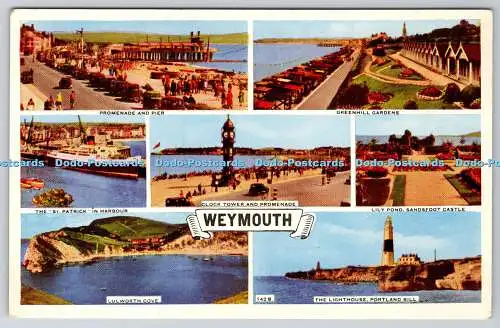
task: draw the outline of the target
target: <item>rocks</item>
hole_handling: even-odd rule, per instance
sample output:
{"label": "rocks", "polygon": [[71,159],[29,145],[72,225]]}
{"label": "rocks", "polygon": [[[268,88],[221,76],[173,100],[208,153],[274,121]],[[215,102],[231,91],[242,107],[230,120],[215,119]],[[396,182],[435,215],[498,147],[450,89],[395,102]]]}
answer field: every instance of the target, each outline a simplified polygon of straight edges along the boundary
{"label": "rocks", "polygon": [[445,289],[458,290],[481,290],[481,256],[478,257],[459,259],[444,260],[416,265],[381,266],[375,267],[356,267],[352,266],[336,269],[327,269],[293,272],[285,273],[286,277],[295,279],[318,280],[329,280],[333,282],[349,283],[370,282],[378,282],[378,287],[381,292],[393,292],[427,290],[441,290]]}

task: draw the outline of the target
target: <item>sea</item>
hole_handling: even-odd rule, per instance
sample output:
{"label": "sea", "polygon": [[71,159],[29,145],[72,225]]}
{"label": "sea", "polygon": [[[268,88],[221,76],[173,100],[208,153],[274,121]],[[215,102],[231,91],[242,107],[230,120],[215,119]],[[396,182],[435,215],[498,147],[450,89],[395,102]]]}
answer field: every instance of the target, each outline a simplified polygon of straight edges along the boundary
{"label": "sea", "polygon": [[[100,260],[89,264],[65,266],[42,273],[31,273],[22,266],[21,279],[22,283],[58,296],[78,305],[94,305],[105,304],[105,296],[162,296],[162,304],[206,304],[230,296],[248,289],[248,258],[244,256],[210,256],[212,261],[204,261],[202,256],[172,255],[158,255],[153,256],[119,257]],[[24,239],[21,244],[22,258],[26,251],[29,241]]]}
{"label": "sea", "polygon": [[[188,160],[201,161],[201,160],[218,162],[222,161],[222,155],[151,155],[150,163],[151,171],[151,176],[154,177],[165,173],[170,174],[183,174],[193,172],[201,172],[209,170],[216,172],[221,172],[223,167],[224,166],[212,166],[208,167],[199,165],[185,165],[173,167],[160,166],[156,165],[158,160],[164,161],[175,162],[173,161],[187,162]],[[274,158],[273,156],[238,155],[234,155],[234,160],[242,163],[243,164],[240,168],[245,168],[252,167],[257,159],[268,160]]]}
{"label": "sea", "polygon": [[[29,167],[21,167],[21,174],[22,178],[31,177],[41,178],[45,183],[45,188],[41,190],[21,189],[21,207],[26,208],[34,208],[32,200],[35,195],[51,188],[61,188],[73,196],[74,201],[71,206],[77,208],[90,208],[127,207],[146,207],[146,181],[143,177],[136,180],[102,176],[58,168],[45,166],[41,168]],[[145,141],[119,141],[122,143],[131,147],[131,152],[132,156],[146,156],[146,150]]]}
{"label": "sea", "polygon": [[327,281],[318,281],[295,279],[291,279],[279,276],[258,276],[254,278],[254,295],[266,295],[273,294],[275,297],[275,303],[284,304],[313,304],[313,297],[317,296],[418,296],[421,303],[477,303],[481,302],[481,291],[475,291],[447,290],[383,293],[377,291],[377,283],[340,284]]}
{"label": "sea", "polygon": [[312,59],[331,53],[338,51],[339,47],[320,47],[314,44],[272,44],[254,43],[254,81],[259,81],[266,77],[306,62]]}
{"label": "sea", "polygon": [[[481,137],[472,137],[466,136],[468,137],[454,136],[435,136],[435,141],[434,145],[438,146],[446,142],[452,142],[453,145],[461,145],[460,141],[462,138],[465,142],[464,145],[471,145],[472,143],[481,144]],[[388,143],[389,136],[382,136],[378,135],[376,136],[356,135],[356,142],[360,141],[364,144],[370,143],[372,139],[376,140],[378,144]],[[424,138],[428,136],[416,136],[420,138]],[[399,138],[402,135],[395,135]]]}
{"label": "sea", "polygon": [[192,63],[193,65],[197,65],[205,67],[218,69],[226,71],[233,72],[248,73],[248,46],[245,44],[211,44],[210,47],[215,47],[218,51],[214,55],[213,60],[237,60],[241,62],[205,62],[201,63],[197,62]]}

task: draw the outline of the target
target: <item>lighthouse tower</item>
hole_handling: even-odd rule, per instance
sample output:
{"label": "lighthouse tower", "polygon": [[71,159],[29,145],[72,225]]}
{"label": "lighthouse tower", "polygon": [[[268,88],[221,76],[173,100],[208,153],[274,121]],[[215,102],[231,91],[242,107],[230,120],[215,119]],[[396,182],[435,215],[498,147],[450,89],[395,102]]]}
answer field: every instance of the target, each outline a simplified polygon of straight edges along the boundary
{"label": "lighthouse tower", "polygon": [[395,264],[394,259],[394,250],[393,235],[393,231],[392,218],[389,216],[387,216],[384,227],[384,237],[382,257],[381,266],[392,266]]}
{"label": "lighthouse tower", "polygon": [[[234,158],[235,129],[234,123],[233,123],[228,115],[226,120],[221,130],[222,144],[223,159],[226,163],[228,162],[232,162]],[[228,186],[231,182],[233,178],[233,166],[224,166],[222,171],[222,175],[219,182],[219,186]]]}

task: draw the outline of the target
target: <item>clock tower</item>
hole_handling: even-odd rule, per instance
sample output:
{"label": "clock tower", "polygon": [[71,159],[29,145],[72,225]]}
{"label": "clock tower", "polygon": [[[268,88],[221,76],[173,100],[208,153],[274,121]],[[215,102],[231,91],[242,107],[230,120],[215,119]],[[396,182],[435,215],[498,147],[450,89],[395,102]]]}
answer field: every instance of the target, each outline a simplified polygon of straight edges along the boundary
{"label": "clock tower", "polygon": [[234,157],[235,130],[234,124],[228,114],[227,119],[221,129],[222,145],[223,159],[226,165],[222,168],[222,175],[219,182],[219,186],[226,186],[230,184],[234,178],[233,167],[227,164],[228,163],[233,161]]}

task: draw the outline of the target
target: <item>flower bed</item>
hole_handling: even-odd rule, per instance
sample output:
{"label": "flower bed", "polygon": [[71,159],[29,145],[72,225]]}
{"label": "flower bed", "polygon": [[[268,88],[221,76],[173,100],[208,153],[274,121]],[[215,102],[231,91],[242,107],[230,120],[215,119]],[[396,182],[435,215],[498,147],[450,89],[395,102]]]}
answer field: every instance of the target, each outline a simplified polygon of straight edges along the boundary
{"label": "flower bed", "polygon": [[440,153],[436,155],[436,158],[440,160],[454,160],[455,158],[455,156],[451,153]]}
{"label": "flower bed", "polygon": [[368,100],[369,104],[379,104],[385,102],[386,102],[392,98],[392,95],[380,92],[375,91],[371,91],[368,95]]}
{"label": "flower bed", "polygon": [[438,100],[442,98],[444,94],[441,90],[436,87],[432,86],[431,86],[418,91],[416,95],[418,99],[427,100]]}
{"label": "flower bed", "polygon": [[459,159],[464,160],[471,160],[469,161],[476,160],[480,160],[481,158],[481,154],[479,153],[473,153],[465,154],[463,153],[459,155]]}
{"label": "flower bed", "polygon": [[373,152],[369,152],[362,154],[358,157],[363,159],[364,160],[380,160],[385,161],[391,159],[397,160],[399,156],[395,153],[388,153],[379,151],[375,151]]}
{"label": "flower bed", "polygon": [[453,170],[449,165],[445,164],[444,166],[396,166],[393,168],[393,172],[431,172],[448,171],[453,171]]}
{"label": "flower bed", "polygon": [[480,191],[481,185],[481,168],[468,168],[470,169],[465,169],[461,171],[460,175],[464,180],[465,181],[470,184],[474,187],[478,188]]}
{"label": "flower bed", "polygon": [[371,178],[383,178],[387,176],[389,172],[388,171],[387,169],[383,167],[373,166],[364,166],[366,167],[361,167],[360,166],[359,171],[364,171],[367,176]]}

